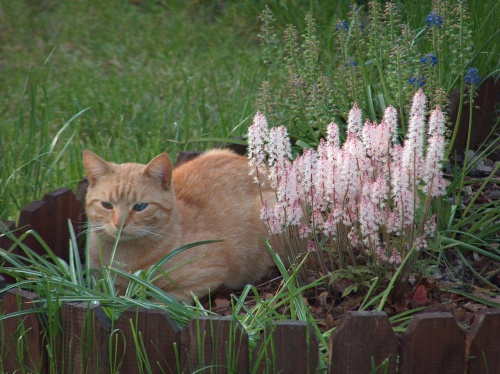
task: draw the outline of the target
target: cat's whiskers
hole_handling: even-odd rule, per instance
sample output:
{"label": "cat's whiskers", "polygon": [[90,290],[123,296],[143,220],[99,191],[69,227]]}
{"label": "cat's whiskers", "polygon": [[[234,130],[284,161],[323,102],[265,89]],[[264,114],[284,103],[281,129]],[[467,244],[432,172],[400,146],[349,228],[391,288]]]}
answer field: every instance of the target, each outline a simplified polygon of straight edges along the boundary
{"label": "cat's whiskers", "polygon": [[163,241],[166,237],[166,236],[159,232],[157,228],[156,227],[152,227],[142,226],[141,231],[137,234],[137,238],[148,238],[153,240],[159,243]]}
{"label": "cat's whiskers", "polygon": [[91,225],[90,228],[90,232],[95,232],[99,233],[100,232],[105,231],[105,225]]}
{"label": "cat's whiskers", "polygon": [[89,229],[90,233],[91,233],[95,232],[98,235],[102,237],[103,234],[106,237],[113,239],[115,239],[115,236],[109,233],[104,224],[100,224],[102,225],[91,225]]}
{"label": "cat's whiskers", "polygon": [[[166,237],[165,235],[159,232],[157,227],[142,226],[130,232],[127,234],[131,236],[135,239],[139,239],[148,238],[160,244]],[[105,224],[99,225],[91,225],[89,229],[91,233],[92,232],[99,234],[104,234],[108,236],[113,237],[107,232]],[[123,231],[121,235],[124,235]]]}

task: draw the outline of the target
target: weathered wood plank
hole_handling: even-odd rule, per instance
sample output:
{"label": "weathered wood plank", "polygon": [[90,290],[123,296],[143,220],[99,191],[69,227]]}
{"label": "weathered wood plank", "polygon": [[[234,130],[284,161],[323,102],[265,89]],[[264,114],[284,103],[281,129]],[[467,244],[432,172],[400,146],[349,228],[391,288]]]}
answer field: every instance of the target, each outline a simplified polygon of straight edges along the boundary
{"label": "weathered wood plank", "polygon": [[248,373],[249,354],[248,341],[248,337],[246,333],[239,323],[231,317],[207,316],[200,316],[189,323],[183,330],[181,334],[181,353],[182,373],[190,373],[198,369],[197,373]]}
{"label": "weathered wood plank", "polygon": [[281,373],[285,374],[302,373],[314,373],[318,365],[319,359],[319,347],[317,337],[312,329],[306,322],[294,321],[279,321],[266,327],[264,334],[257,345],[253,356],[255,373]]}
{"label": "weathered wood plank", "polygon": [[6,282],[4,276],[0,275],[0,303],[5,293],[4,289],[6,285]]}
{"label": "weathered wood plank", "polygon": [[420,373],[433,374],[463,374],[465,366],[465,340],[454,319],[450,313],[425,313],[427,314],[416,315],[401,338],[401,347],[400,374],[416,374]]}
{"label": "weathered wood plank", "polygon": [[68,220],[71,220],[77,237],[79,233],[84,227],[85,222],[84,217],[83,206],[77,199],[71,190],[66,188],[61,188],[46,194],[43,199],[47,204],[48,215],[47,219],[51,222],[51,230],[46,231],[41,235],[50,248],[57,256],[67,260],[68,258],[68,243],[70,239],[70,232],[68,226]]}
{"label": "weathered wood plank", "polygon": [[[17,248],[10,249],[14,243],[9,237],[5,234],[9,232],[15,235],[13,231],[17,228],[15,222],[11,221],[0,221],[0,249],[6,250],[11,250],[11,254],[20,254]],[[4,280],[8,283],[13,283],[16,281],[13,277],[3,274]],[[2,259],[0,259],[0,268],[10,267],[10,264]]]}
{"label": "weathered wood plank", "polygon": [[[498,103],[498,90],[500,86],[493,77],[488,77],[479,87],[475,97],[473,109],[474,127],[473,131],[469,134],[468,130],[469,126],[470,110],[470,105],[463,105],[461,114],[459,127],[456,138],[453,145],[453,150],[462,151],[466,148],[468,141],[470,149],[475,149],[485,140],[492,130],[495,119],[495,108]],[[450,95],[450,105],[449,110],[451,123],[456,125],[460,101],[459,89],[454,89]],[[453,125],[451,130],[455,130]]]}
{"label": "weathered wood plank", "polygon": [[[47,360],[45,356],[42,327],[37,317],[33,312],[22,316],[8,318],[0,322],[2,339],[0,339],[1,359],[2,370],[7,373],[20,372],[30,372],[43,373],[47,372]],[[38,295],[17,289],[13,289],[5,292],[1,305],[1,312],[3,316],[20,311],[34,309]]]}
{"label": "weathered wood plank", "polygon": [[478,374],[498,372],[500,369],[500,310],[488,310],[478,316],[469,331],[466,338],[468,363],[468,373],[473,374]]}
{"label": "weathered wood plank", "polygon": [[[70,233],[68,227],[68,220],[72,221],[77,235],[84,226],[84,213],[82,204],[76,198],[70,189],[60,188],[45,195],[43,201],[35,201],[29,204],[21,211],[18,224],[18,237],[29,230],[34,230],[44,241],[51,250],[59,257],[68,260],[68,244],[70,237]],[[43,247],[35,237],[30,235],[23,240],[23,244],[37,253],[41,255],[47,253]]]}
{"label": "weathered wood plank", "polygon": [[16,226],[14,221],[0,221],[0,248],[6,250],[10,248],[13,243],[13,241],[6,236],[5,233],[8,232],[12,232],[14,231]]}
{"label": "weathered wood plank", "polygon": [[111,352],[111,356],[118,357],[118,361],[121,361],[121,368],[127,372],[141,373],[140,368],[145,369],[149,364],[152,373],[176,373],[178,360],[175,353],[174,346],[179,347],[180,341],[180,330],[167,313],[162,311],[141,309],[132,307],[128,309],[121,315],[119,319],[112,324],[112,345],[116,347],[116,352]]}
{"label": "weathered wood plank", "polygon": [[87,301],[80,303],[66,303],[61,306],[59,313],[62,329],[62,333],[58,335],[57,346],[57,372],[66,373],[94,373],[101,372],[105,373],[109,371],[109,349],[110,321],[104,314],[99,306],[92,307]]}
{"label": "weathered wood plank", "polygon": [[[48,219],[47,204],[43,201],[33,201],[25,207],[21,211],[18,223],[18,237],[30,230],[34,230],[43,238],[52,229],[50,219]],[[43,256],[46,252],[43,247],[35,237],[29,234],[23,241],[24,244],[38,254]]]}
{"label": "weathered wood plank", "polygon": [[386,369],[382,372],[389,373],[396,373],[399,342],[393,331],[386,313],[375,311],[363,311],[359,312],[348,312],[341,323],[331,335],[329,345],[329,373],[346,373],[359,374],[369,373],[373,367],[379,367],[382,363]]}

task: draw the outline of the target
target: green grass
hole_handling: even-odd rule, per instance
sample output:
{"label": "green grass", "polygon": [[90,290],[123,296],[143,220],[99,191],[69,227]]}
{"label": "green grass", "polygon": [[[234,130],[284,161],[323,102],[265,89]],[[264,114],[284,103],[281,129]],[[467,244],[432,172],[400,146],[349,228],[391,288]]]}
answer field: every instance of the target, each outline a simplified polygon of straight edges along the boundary
{"label": "green grass", "polygon": [[[166,151],[175,158],[179,150],[211,148],[215,142],[206,140],[244,136],[257,107],[257,98],[262,80],[270,80],[276,107],[275,122],[294,125],[284,67],[276,58],[271,70],[260,63],[259,16],[266,5],[264,1],[218,2],[144,0],[136,4],[123,0],[73,2],[44,0],[0,0],[0,50],[1,60],[0,80],[3,90],[0,107],[2,130],[0,134],[0,219],[13,219],[24,205],[51,189],[61,186],[73,188],[84,174],[80,159],[82,150],[88,148],[110,160],[146,162],[159,152]],[[335,48],[335,26],[338,20],[350,19],[348,3],[324,4],[317,1],[293,1],[289,2],[271,1],[267,3],[276,16],[275,28],[278,37],[289,23],[296,25],[300,34],[306,26],[305,15],[310,9],[317,22],[317,36],[319,43],[319,67],[340,91],[328,108],[319,110],[320,115],[329,114],[320,121],[343,118],[351,104],[342,95],[344,83],[338,81],[335,69],[344,62]],[[486,2],[470,1],[472,38],[476,49],[473,62],[483,78],[500,70],[499,46],[494,41],[499,29],[500,7],[493,1]],[[425,27],[425,19],[431,8],[431,1],[401,4],[402,19],[418,32]],[[372,118],[380,111],[379,106],[390,103],[390,98],[379,95],[380,83],[368,60],[370,94],[375,103],[366,109]],[[421,37],[416,44],[421,54],[431,51],[431,43]],[[306,127],[318,120],[313,113],[305,113]],[[57,132],[82,110],[87,110],[71,122],[54,142]],[[448,88],[458,84],[442,76]],[[369,5],[361,1],[360,11],[364,12]],[[311,136],[299,129],[307,141]]]}
{"label": "green grass", "polygon": [[[247,122],[255,110],[255,99],[259,83],[258,8],[252,2],[230,5],[215,19],[210,19],[210,12],[202,7],[147,1],[138,6],[127,1],[80,2],[22,1],[0,1],[0,19],[2,23],[0,54],[4,56],[0,78],[3,89],[1,110],[2,122],[0,145],[3,150],[1,159],[0,218],[13,218],[25,203],[42,196],[43,192],[59,186],[72,187],[84,174],[80,161],[82,149],[89,148],[107,158],[119,162],[130,161],[145,162],[156,154],[166,150],[175,159],[177,151],[184,149],[203,149],[214,144],[194,140],[207,137],[226,138],[245,135]],[[59,129],[77,113],[88,108],[86,112],[73,121],[61,135],[55,147],[50,150],[50,145]]]}

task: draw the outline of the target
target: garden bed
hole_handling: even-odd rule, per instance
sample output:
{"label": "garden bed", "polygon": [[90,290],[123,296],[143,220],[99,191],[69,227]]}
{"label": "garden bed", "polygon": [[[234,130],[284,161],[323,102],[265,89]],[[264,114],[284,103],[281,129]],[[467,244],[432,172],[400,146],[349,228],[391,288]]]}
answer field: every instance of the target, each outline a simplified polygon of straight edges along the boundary
{"label": "garden bed", "polygon": [[[63,303],[56,307],[56,331],[47,331],[47,318],[37,301],[38,295],[9,286],[2,300],[3,329],[2,360],[4,371],[9,372],[21,368],[47,373],[57,367],[57,372],[105,372],[121,366],[131,373],[149,366],[153,372],[189,372],[202,367],[225,373],[231,367],[239,372],[282,372],[286,373],[313,372],[318,369],[320,355],[327,356],[328,373],[365,373],[376,367],[388,368],[388,373],[448,373],[463,373],[466,367],[470,373],[485,373],[500,367],[500,309],[488,309],[468,316],[472,324],[467,334],[450,312],[434,312],[415,315],[403,334],[394,334],[391,320],[386,313],[374,311],[348,312],[339,319],[340,323],[330,336],[328,352],[320,352],[316,331],[304,321],[279,321],[266,326],[255,347],[250,347],[248,335],[233,316],[199,316],[180,329],[164,310],[129,307],[116,321],[111,321],[100,306],[89,301],[78,303]],[[83,207],[70,189],[60,189],[46,195],[42,202],[33,202],[22,210],[17,227],[12,221],[5,226],[19,237],[28,230],[35,230],[56,254],[67,261],[69,236],[68,219],[76,226],[84,220]],[[24,243],[41,254],[43,250],[31,236],[26,236]],[[14,243],[5,236],[1,236],[0,248],[10,248]],[[262,292],[272,292],[270,288],[260,287]]]}

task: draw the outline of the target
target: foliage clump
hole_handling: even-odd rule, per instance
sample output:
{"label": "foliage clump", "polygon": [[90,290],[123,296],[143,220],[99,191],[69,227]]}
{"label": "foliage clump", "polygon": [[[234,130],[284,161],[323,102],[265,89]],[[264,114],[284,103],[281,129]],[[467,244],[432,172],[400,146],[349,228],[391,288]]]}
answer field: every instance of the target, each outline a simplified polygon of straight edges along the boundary
{"label": "foliage clump", "polygon": [[[332,122],[328,125],[326,140],[321,139],[317,149],[310,148],[292,161],[290,139],[284,126],[268,128],[266,118],[259,112],[255,117],[248,136],[250,164],[254,169],[256,182],[262,185],[270,184],[276,194],[276,203],[272,206],[264,205],[261,214],[271,233],[282,239],[281,249],[293,261],[309,256],[308,263],[315,272],[325,274],[337,272],[354,281],[354,287],[347,289],[347,294],[361,284],[368,286],[368,279],[379,277],[381,285],[386,286],[399,267],[399,277],[396,288],[401,288],[416,269],[412,266],[420,256],[421,250],[427,247],[426,237],[435,236],[436,222],[430,208],[431,199],[446,194],[446,184],[442,174],[445,145],[444,134],[445,116],[439,107],[434,108],[426,124],[426,97],[420,89],[415,95],[412,102],[407,135],[403,144],[399,144],[397,134],[397,113],[395,108],[388,107],[380,124],[368,120],[363,123],[360,109],[355,105],[348,114],[347,140],[341,145],[338,125]],[[360,265],[365,269],[360,278]]]}
{"label": "foliage clump", "polygon": [[[259,101],[259,109],[274,123],[290,123],[291,137],[310,145],[317,145],[322,137],[326,136],[326,128],[332,118],[344,129],[349,110],[355,103],[372,121],[381,118],[386,107],[393,105],[398,111],[400,121],[399,136],[406,136],[409,111],[408,103],[416,90],[422,89],[432,105],[438,105],[446,112],[448,97],[453,89],[459,89],[462,96],[465,92],[464,78],[475,58],[472,27],[466,1],[455,2],[440,0],[433,1],[432,9],[419,29],[415,29],[405,20],[399,7],[392,0],[384,3],[374,0],[366,6],[351,5],[347,20],[338,19],[333,23],[331,44],[334,50],[329,51],[329,46],[322,48],[315,21],[310,13],[306,15],[304,31],[300,34],[294,25],[289,25],[283,33],[281,49],[278,44],[277,34],[273,27],[274,17],[268,8],[261,17],[262,29],[274,31],[260,34],[264,61],[268,74],[263,86],[268,94],[270,86],[277,88],[284,76],[286,84],[272,105],[266,100]],[[280,116],[268,109],[279,105],[287,109]]]}

